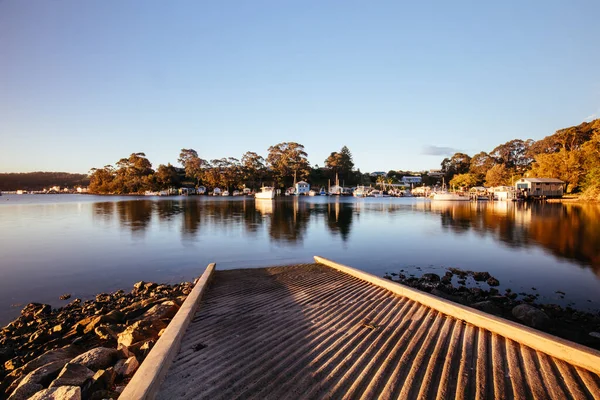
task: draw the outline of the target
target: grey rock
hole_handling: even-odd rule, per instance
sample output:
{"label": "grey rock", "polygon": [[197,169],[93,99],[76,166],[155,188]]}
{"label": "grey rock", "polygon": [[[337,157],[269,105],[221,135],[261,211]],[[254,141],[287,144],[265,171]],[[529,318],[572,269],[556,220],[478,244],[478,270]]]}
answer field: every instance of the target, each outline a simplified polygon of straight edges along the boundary
{"label": "grey rock", "polygon": [[423,275],[422,278],[423,279],[429,282],[439,282],[440,280],[440,276],[434,273],[427,273]]}
{"label": "grey rock", "polygon": [[114,369],[116,374],[125,377],[131,377],[136,371],[139,367],[140,364],[135,356],[134,356],[124,360],[120,360],[115,364]]}
{"label": "grey rock", "polygon": [[89,379],[94,376],[94,371],[91,370],[83,365],[79,364],[67,363],[63,368],[56,379],[50,384],[51,388],[55,387],[64,386],[81,386]]}
{"label": "grey rock", "polygon": [[496,278],[492,277],[491,277],[486,280],[488,281],[486,281],[489,286],[499,286],[500,283],[499,282]]}
{"label": "grey rock", "polygon": [[551,322],[550,318],[542,311],[528,304],[522,304],[517,306],[512,309],[512,315],[517,319],[524,324],[537,329],[544,329],[549,327]]}
{"label": "grey rock", "polygon": [[71,360],[71,363],[75,364],[79,364],[83,365],[88,368],[95,371],[105,368],[113,364],[118,357],[118,351],[115,349],[103,347],[99,347],[88,351],[88,352],[82,354]]}
{"label": "grey rock", "polygon": [[27,383],[18,387],[18,389],[13,392],[8,398],[8,400],[24,400],[28,399],[45,388],[42,385],[34,383]]}
{"label": "grey rock", "polygon": [[12,391],[12,393],[8,400],[13,400],[13,396],[20,399],[22,395],[31,396],[39,390],[33,391],[33,389],[37,387],[34,385],[41,385],[42,388],[49,385],[52,380],[57,376],[65,364],[65,361],[56,361],[38,368],[31,372],[18,382],[18,386],[14,387],[17,382],[15,380],[8,391]]}
{"label": "grey rock", "polygon": [[484,301],[471,304],[471,307],[489,314],[497,315],[501,315],[502,312],[500,308],[494,302],[487,300],[489,301]]}
{"label": "grey rock", "polygon": [[488,273],[490,272],[474,272],[473,275],[473,279],[474,277],[475,281],[485,281],[487,280],[492,276]]}

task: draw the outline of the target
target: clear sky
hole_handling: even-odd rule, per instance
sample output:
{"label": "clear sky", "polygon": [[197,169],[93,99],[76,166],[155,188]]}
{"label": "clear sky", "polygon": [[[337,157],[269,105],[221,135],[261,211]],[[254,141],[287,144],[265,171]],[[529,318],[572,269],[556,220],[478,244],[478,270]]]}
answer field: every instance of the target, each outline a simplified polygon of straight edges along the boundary
{"label": "clear sky", "polygon": [[0,172],[41,170],[79,172],[111,164],[133,152],[145,152],[154,165],[176,161],[181,148],[195,148],[202,158],[239,157],[248,149],[266,155],[269,146],[286,140],[305,144],[311,163],[321,165],[329,153],[347,145],[361,171],[438,168],[445,155],[459,149],[472,155],[514,138],[540,139],[558,129],[577,124],[600,114],[600,1],[586,1],[321,1],[268,1],[0,0]]}

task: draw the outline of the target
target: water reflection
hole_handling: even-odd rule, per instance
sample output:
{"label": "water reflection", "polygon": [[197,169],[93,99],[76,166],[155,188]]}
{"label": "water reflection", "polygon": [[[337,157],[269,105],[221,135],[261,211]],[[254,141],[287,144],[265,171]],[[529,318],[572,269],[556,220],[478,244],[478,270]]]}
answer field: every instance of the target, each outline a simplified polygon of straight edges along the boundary
{"label": "water reflection", "polygon": [[561,204],[529,204],[498,202],[460,203],[419,201],[407,202],[382,202],[356,201],[352,199],[282,199],[275,201],[256,201],[252,199],[210,199],[187,198],[183,199],[122,201],[94,203],[92,208],[95,220],[108,223],[116,218],[121,228],[129,230],[133,235],[142,235],[153,223],[153,217],[159,225],[167,223],[180,226],[182,239],[191,240],[200,235],[202,229],[216,229],[236,232],[240,235],[252,237],[265,230],[270,241],[286,245],[297,245],[304,241],[310,229],[323,225],[332,237],[339,236],[345,243],[352,237],[353,225],[358,224],[360,215],[396,217],[401,214],[421,213],[438,215],[442,230],[455,235],[464,235],[469,233],[492,238],[510,247],[518,248],[539,247],[559,258],[575,261],[581,265],[590,266],[600,275],[600,216],[600,207],[595,205]]}

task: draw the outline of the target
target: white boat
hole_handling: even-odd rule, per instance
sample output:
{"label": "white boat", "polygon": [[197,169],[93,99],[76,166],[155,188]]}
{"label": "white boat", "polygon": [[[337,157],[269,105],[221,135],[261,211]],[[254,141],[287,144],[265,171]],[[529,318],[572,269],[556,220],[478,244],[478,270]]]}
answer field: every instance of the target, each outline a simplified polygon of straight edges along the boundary
{"label": "white boat", "polygon": [[308,195],[312,197],[312,196],[316,196],[320,194],[314,190],[310,190],[308,193]]}
{"label": "white boat", "polygon": [[206,192],[206,187],[202,186],[198,186],[197,190],[196,191],[198,195],[204,195]]}
{"label": "white boat", "polygon": [[147,196],[158,196],[159,194],[158,192],[154,191],[145,191],[144,195]]}
{"label": "white boat", "polygon": [[273,199],[275,196],[275,189],[272,187],[262,187],[259,192],[255,194],[255,198],[258,199]]}
{"label": "white boat", "polygon": [[214,188],[213,193],[212,191],[213,196],[220,196],[222,192],[220,188]]}
{"label": "white boat", "polygon": [[228,190],[226,190],[222,192],[221,196],[229,196],[230,194]]}
{"label": "white boat", "polygon": [[240,191],[238,190],[234,190],[232,194],[234,196],[238,196],[240,195]]}
{"label": "white boat", "polygon": [[444,191],[440,192],[435,192],[431,195],[431,199],[437,201],[470,201],[470,198],[467,196],[462,196],[456,193],[446,192],[448,191]]}
{"label": "white boat", "polygon": [[384,197],[382,192],[378,190],[374,190],[368,195],[371,197],[379,198]]}
{"label": "white boat", "polygon": [[367,192],[364,186],[358,186],[353,192],[353,196],[359,198],[365,197],[367,196]]}

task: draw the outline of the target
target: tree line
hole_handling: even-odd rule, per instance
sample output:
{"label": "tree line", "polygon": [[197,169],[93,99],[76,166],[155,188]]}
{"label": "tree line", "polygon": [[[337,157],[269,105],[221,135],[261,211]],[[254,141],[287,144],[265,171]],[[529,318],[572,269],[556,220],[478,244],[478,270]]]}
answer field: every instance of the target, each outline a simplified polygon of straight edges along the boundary
{"label": "tree line", "polygon": [[600,199],[600,119],[589,122],[585,122],[577,126],[561,129],[539,141],[515,139],[498,146],[488,153],[482,151],[473,156],[458,152],[442,161],[441,166],[445,177],[451,186],[459,187],[512,185],[520,177],[533,177],[556,178],[564,181],[567,193],[581,192],[585,198],[593,198]]}
{"label": "tree line", "polygon": [[89,182],[89,177],[85,174],[77,174],[62,172],[32,172],[28,173],[0,173],[0,191],[12,191],[22,189],[22,190],[35,191],[46,189],[55,186],[66,187],[87,186]]}
{"label": "tree line", "polygon": [[264,157],[255,152],[248,151],[240,158],[230,157],[208,160],[201,158],[195,149],[182,149],[177,160],[184,168],[178,168],[170,164],[159,165],[155,171],[144,153],[132,153],[129,157],[120,159],[113,165],[107,165],[101,168],[93,168],[90,172],[90,182],[89,189],[91,193],[112,194],[142,193],[148,190],[162,190],[184,186],[203,186],[213,189],[218,187],[223,189],[232,190],[247,187],[255,189],[263,185],[271,185],[281,188],[290,187],[294,181],[309,180],[315,184],[324,184],[336,176],[347,184],[360,183],[364,178],[360,171],[355,171],[351,151],[345,146],[338,152],[332,152],[325,162],[325,167],[311,166],[308,160],[308,155],[303,145],[295,142],[283,142],[268,148],[268,155]]}

